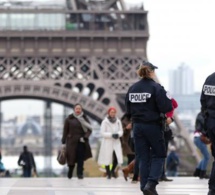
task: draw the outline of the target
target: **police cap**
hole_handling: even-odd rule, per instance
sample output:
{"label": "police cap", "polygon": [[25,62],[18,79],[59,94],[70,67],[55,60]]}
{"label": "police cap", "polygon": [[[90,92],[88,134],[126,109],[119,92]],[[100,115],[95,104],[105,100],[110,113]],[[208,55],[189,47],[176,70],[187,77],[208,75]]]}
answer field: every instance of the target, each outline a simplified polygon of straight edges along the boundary
{"label": "police cap", "polygon": [[158,69],[158,67],[153,65],[152,63],[145,61],[144,61],[142,65],[145,66],[147,66],[151,68],[152,70],[157,69]]}

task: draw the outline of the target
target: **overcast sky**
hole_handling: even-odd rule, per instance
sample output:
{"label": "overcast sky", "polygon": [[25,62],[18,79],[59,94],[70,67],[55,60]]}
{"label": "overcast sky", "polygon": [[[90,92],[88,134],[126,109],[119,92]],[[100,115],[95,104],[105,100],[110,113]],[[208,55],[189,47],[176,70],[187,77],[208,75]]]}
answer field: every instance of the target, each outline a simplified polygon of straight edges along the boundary
{"label": "overcast sky", "polygon": [[[195,91],[201,91],[201,88],[206,76],[215,71],[215,59],[214,55],[215,37],[215,30],[213,21],[215,17],[215,0],[145,0],[144,3],[145,8],[148,12],[148,18],[150,34],[150,39],[148,43],[148,59],[154,64],[159,67],[157,74],[161,82],[168,91],[168,75],[170,69],[175,69],[183,62],[190,66],[194,71],[194,75]],[[14,101],[7,101],[2,104],[2,111],[7,115],[16,114],[16,110],[20,114],[32,113],[43,114],[43,104],[39,101],[32,101],[34,102],[24,100],[16,104]],[[126,0],[133,3],[144,2],[141,0]],[[62,110],[59,106],[55,106],[56,111]],[[12,109],[14,113],[10,113]]]}
{"label": "overcast sky", "polygon": [[[176,69],[180,63],[184,62],[194,70],[194,75],[195,91],[201,91],[201,88],[206,76],[215,71],[215,59],[214,55],[215,37],[214,19],[215,17],[215,0],[144,0],[146,1],[138,0],[132,0],[132,2],[144,2],[144,7],[148,12],[148,16],[150,39],[148,43],[148,59],[158,67],[157,74],[162,84],[168,89],[168,75],[170,69]],[[130,0],[126,2],[131,2]]]}

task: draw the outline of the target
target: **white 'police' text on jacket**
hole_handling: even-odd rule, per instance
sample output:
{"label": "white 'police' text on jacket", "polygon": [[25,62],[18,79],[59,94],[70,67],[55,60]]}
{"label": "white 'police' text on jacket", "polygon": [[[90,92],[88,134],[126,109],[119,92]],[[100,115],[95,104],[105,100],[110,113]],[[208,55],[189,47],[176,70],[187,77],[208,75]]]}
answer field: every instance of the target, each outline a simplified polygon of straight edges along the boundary
{"label": "white 'police' text on jacket", "polygon": [[140,103],[147,102],[145,101],[151,97],[151,94],[149,93],[129,93],[129,101],[133,103]]}
{"label": "white 'police' text on jacket", "polygon": [[215,96],[215,86],[209,85],[204,85],[203,90],[204,94],[206,95]]}

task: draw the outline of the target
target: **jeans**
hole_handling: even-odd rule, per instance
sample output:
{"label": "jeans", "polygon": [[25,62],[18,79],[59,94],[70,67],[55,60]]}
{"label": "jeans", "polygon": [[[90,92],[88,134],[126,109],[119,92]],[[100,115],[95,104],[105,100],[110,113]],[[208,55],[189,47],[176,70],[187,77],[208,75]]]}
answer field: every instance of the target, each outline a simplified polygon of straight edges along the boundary
{"label": "jeans", "polygon": [[163,132],[160,126],[156,124],[151,124],[135,123],[133,125],[134,135],[135,151],[136,157],[139,161],[140,179],[141,188],[142,192],[145,186],[148,181],[155,183],[157,186],[158,182],[159,178],[160,178],[166,154],[165,142],[164,141]]}
{"label": "jeans", "polygon": [[203,156],[202,160],[200,162],[197,167],[197,169],[199,169],[203,171],[204,171],[208,168],[207,167],[209,160],[210,156],[207,148],[207,145],[202,142],[200,138],[201,137],[194,137],[194,142],[197,147],[200,151]]}
{"label": "jeans", "polygon": [[174,177],[176,177],[178,175],[177,172],[178,171],[167,171],[167,176]]}

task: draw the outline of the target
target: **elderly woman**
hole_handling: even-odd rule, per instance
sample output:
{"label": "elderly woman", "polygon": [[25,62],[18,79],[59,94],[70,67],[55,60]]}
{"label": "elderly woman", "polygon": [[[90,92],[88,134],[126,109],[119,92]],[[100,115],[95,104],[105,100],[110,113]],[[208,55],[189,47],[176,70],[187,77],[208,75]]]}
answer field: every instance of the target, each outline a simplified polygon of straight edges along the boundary
{"label": "elderly woman", "polygon": [[86,116],[83,112],[82,106],[80,104],[76,104],[74,107],[74,113],[68,116],[65,121],[64,125],[62,141],[62,144],[66,144],[66,152],[67,164],[69,168],[68,175],[67,175],[69,179],[71,179],[73,174],[74,166],[75,168],[75,163],[77,163],[77,176],[79,179],[83,179],[84,161],[91,157],[92,157],[91,149],[89,143],[88,139],[92,131],[92,128],[87,117]]}
{"label": "elderly woman", "polygon": [[[101,128],[101,137],[102,135],[101,145],[99,153],[98,162],[101,165],[105,165],[108,180],[109,179],[111,179],[111,176],[116,177],[115,173],[115,169],[119,163],[120,166],[123,162],[122,149],[121,143],[119,138],[123,135],[123,131],[121,122],[116,116],[116,110],[113,106],[108,109],[108,116],[102,121]],[[110,169],[110,165],[113,164],[111,171]]]}

